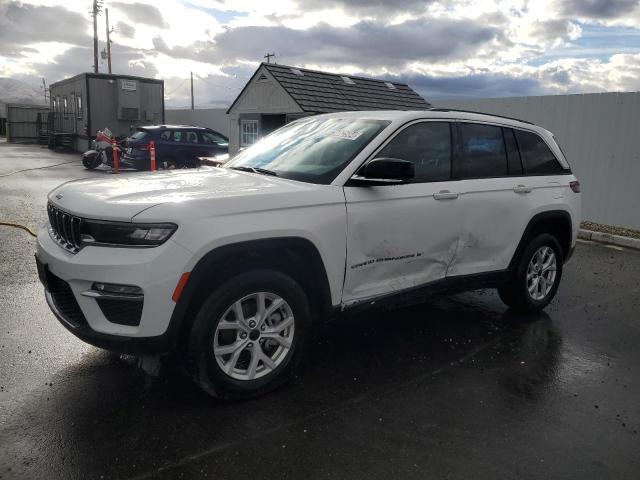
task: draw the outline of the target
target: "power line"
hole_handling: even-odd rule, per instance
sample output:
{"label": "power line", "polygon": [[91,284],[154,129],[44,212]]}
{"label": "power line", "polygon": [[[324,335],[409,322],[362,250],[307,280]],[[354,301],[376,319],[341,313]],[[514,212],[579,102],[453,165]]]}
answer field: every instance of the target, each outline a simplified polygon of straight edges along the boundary
{"label": "power line", "polygon": [[169,92],[166,92],[166,95],[170,95],[174,93],[180,89],[184,84],[187,80],[188,79],[183,79],[183,80],[179,85],[179,86]]}
{"label": "power line", "polygon": [[191,110],[194,110],[194,98],[193,79],[193,72],[190,72],[190,86],[191,104]]}
{"label": "power line", "polygon": [[[228,90],[236,89],[237,90],[243,88],[239,86],[238,87],[226,86],[222,84],[214,82],[208,77],[197,77],[196,80],[201,80],[208,84],[217,88],[224,88]],[[227,77],[222,77],[225,78]]]}

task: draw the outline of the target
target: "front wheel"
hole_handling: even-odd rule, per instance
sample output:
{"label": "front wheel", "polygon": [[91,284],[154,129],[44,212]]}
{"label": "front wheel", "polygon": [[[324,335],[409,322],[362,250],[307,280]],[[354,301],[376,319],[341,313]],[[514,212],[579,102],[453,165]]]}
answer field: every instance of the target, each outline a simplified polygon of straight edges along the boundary
{"label": "front wheel", "polygon": [[96,168],[101,164],[100,154],[97,152],[87,153],[83,154],[82,159],[82,163],[85,168],[89,170],[92,170]]}
{"label": "front wheel", "polygon": [[276,388],[292,378],[301,360],[310,331],[311,321],[307,297],[297,282],[285,274],[271,270],[256,270],[238,275],[221,285],[205,300],[196,317],[186,345],[187,368],[197,384],[214,397],[229,399],[243,399],[261,395]]}
{"label": "front wheel", "polygon": [[563,260],[562,250],[556,238],[549,234],[540,234],[530,241],[520,257],[513,277],[509,283],[498,289],[499,296],[505,304],[517,311],[527,313],[539,311],[546,307],[553,299],[557,291],[562,276]]}

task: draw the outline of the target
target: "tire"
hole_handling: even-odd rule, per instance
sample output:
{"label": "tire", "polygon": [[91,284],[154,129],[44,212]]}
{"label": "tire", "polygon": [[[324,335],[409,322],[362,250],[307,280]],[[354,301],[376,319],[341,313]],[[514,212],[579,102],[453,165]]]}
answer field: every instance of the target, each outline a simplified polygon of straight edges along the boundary
{"label": "tire", "polygon": [[[311,332],[311,318],[308,299],[300,286],[289,276],[274,270],[253,270],[236,276],[222,284],[204,301],[197,314],[187,340],[185,356],[187,369],[190,375],[201,388],[214,397],[222,399],[245,399],[260,396],[281,386],[293,377],[300,363]],[[263,331],[260,318],[256,318],[256,306],[260,298],[267,312],[275,308],[274,313],[266,317]],[[238,318],[236,304],[240,301],[243,320]],[[252,319],[259,323],[248,328]],[[290,325],[277,333],[281,326],[286,324]],[[276,306],[278,299],[284,302]]]}
{"label": "tire", "polygon": [[[551,302],[556,294],[562,276],[563,264],[563,257],[561,248],[557,240],[554,236],[545,233],[535,237],[529,242],[520,256],[513,276],[508,284],[498,288],[499,296],[504,303],[515,311],[523,313],[530,313],[542,310]],[[534,255],[540,261],[540,254],[544,263],[551,260],[549,252],[553,252],[555,263],[555,271],[552,264],[545,268],[540,269],[540,262],[534,262]],[[551,272],[555,272],[550,289],[546,287],[551,277]],[[539,263],[536,271],[536,263]]]}
{"label": "tire", "polygon": [[184,163],[184,168],[198,168],[200,165],[200,161],[194,156],[187,156]]}
{"label": "tire", "polygon": [[94,169],[101,164],[100,154],[95,154],[97,155],[85,156],[83,154],[82,160],[83,166],[88,170],[92,170]]}
{"label": "tire", "polygon": [[[161,161],[156,160],[156,169],[171,170],[173,170],[179,168],[178,163],[174,157],[168,157]],[[150,161],[148,165],[145,169],[150,170]]]}

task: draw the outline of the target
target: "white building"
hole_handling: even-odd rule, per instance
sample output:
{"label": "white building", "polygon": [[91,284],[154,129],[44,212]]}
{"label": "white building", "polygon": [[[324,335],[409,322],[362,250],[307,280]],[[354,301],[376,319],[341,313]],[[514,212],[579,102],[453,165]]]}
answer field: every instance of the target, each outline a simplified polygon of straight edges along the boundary
{"label": "white building", "polygon": [[430,104],[414,91],[406,84],[375,79],[342,75],[274,64],[262,63],[227,111],[229,115],[229,151],[232,156],[241,148],[251,145],[259,138],[295,119],[310,115],[340,111],[367,110],[417,110],[430,108]]}

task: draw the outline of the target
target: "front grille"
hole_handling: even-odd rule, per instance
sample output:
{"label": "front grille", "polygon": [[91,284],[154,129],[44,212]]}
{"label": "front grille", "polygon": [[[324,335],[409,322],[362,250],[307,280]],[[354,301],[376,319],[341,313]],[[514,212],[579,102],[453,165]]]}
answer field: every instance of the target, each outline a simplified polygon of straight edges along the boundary
{"label": "front grille", "polygon": [[132,301],[102,298],[98,298],[97,302],[106,319],[110,322],[122,325],[133,326],[138,326],[140,323],[143,306],[143,301]]}
{"label": "front grille", "polygon": [[51,295],[56,308],[61,315],[69,322],[77,326],[87,326],[88,324],[68,283],[53,274],[48,269],[46,273],[47,279],[47,284],[48,290]]}
{"label": "front grille", "polygon": [[52,204],[48,202],[47,209],[50,226],[50,232],[55,241],[67,250],[74,254],[78,252],[81,247],[80,230],[81,218],[68,213],[56,207]]}

